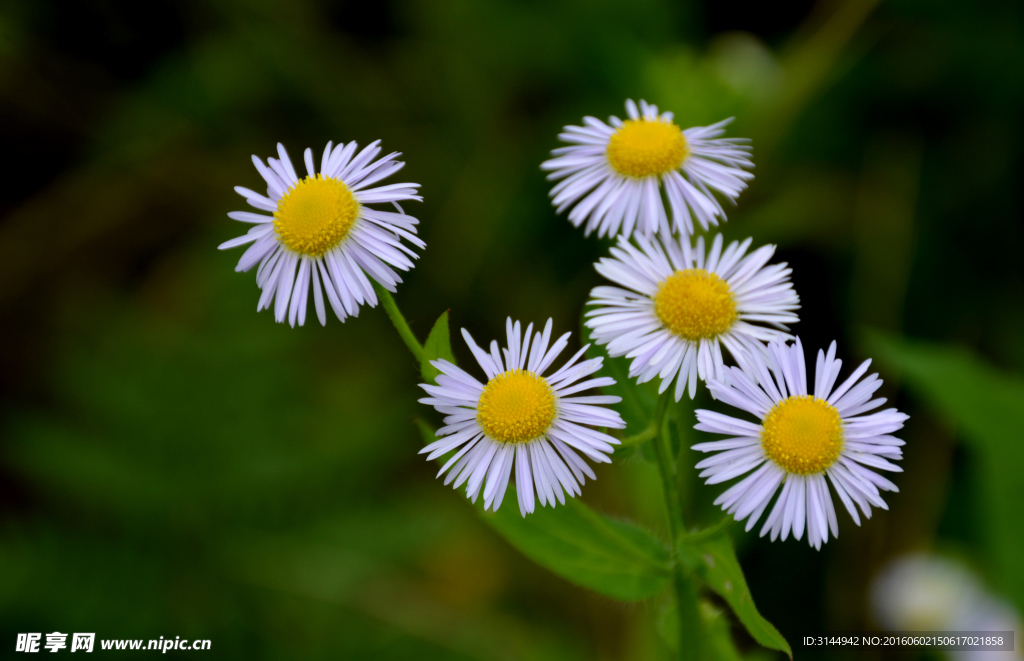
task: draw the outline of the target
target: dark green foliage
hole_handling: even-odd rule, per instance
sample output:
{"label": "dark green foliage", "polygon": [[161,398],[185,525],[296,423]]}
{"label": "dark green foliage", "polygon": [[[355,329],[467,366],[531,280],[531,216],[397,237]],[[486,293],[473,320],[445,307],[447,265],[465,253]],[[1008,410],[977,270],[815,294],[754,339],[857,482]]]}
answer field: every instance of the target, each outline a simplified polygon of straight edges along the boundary
{"label": "dark green foliage", "polygon": [[[819,553],[794,540],[776,544],[733,530],[737,553],[759,612],[791,642],[811,632],[868,628],[866,586],[884,560],[907,549],[951,545],[989,571],[989,588],[1021,603],[1019,383],[1024,364],[1020,153],[1024,152],[1024,39],[1020,3],[828,2],[767,32],[742,7],[716,13],[695,2],[465,2],[457,0],[350,3],[316,0],[56,3],[49,0],[13,0],[0,7],[0,94],[7,165],[0,187],[0,393],[0,645],[27,631],[96,631],[99,637],[202,637],[212,639],[217,659],[664,659],[672,653],[650,624],[667,604],[659,598],[624,608],[526,560],[434,475],[410,418],[436,429],[441,420],[417,402],[421,372],[381,311],[363,308],[357,318],[291,330],[258,313],[254,274],[232,271],[242,251],[217,252],[216,245],[248,229],[224,216],[244,206],[231,187],[260,185],[248,155],[270,156],[280,140],[296,155],[334,140],[382,141],[409,163],[396,179],[422,183],[425,203],[406,205],[428,246],[395,295],[416,336],[430,345],[442,309],[482,341],[502,336],[506,315],[573,331],[609,242],[585,237],[551,209],[541,163],[564,124],[623,111],[626,96],[654,101],[688,127],[737,116],[729,134],[753,139],[757,177],[721,229],[728,238],[778,243],[803,303],[798,331],[809,350],[838,339],[846,368],[873,354],[887,382],[882,394],[911,415],[899,492],[860,529],[840,511],[840,536]],[[655,530],[628,543],[657,555],[653,539],[667,540],[658,476],[638,448],[601,467],[581,499],[614,539],[619,521],[638,521]],[[708,642],[749,656],[755,648],[708,587],[693,586]],[[725,487],[704,487],[686,467],[678,477],[697,529],[713,522],[708,502]],[[654,403],[640,392],[620,408],[632,434],[642,432]],[[673,408],[683,457],[692,465],[692,411]],[[854,332],[865,324],[886,331],[891,339],[858,347]],[[458,338],[452,346],[463,367],[481,379]],[[640,563],[647,586],[659,581],[659,562]],[[499,516],[520,517],[510,492]],[[605,366],[619,377],[628,369],[621,358]]]}

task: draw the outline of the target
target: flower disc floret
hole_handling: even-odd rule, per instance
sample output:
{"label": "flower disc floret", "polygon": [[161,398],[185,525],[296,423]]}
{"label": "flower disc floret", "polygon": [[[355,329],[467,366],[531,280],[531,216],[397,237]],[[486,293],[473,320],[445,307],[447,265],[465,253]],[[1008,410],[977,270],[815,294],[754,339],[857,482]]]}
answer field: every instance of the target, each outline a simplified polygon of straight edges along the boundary
{"label": "flower disc floret", "polygon": [[609,139],[606,153],[611,166],[622,175],[638,178],[660,175],[679,168],[689,154],[689,147],[686,138],[679,126],[672,122],[659,119],[627,119]]}
{"label": "flower disc floret", "polygon": [[737,304],[727,282],[718,275],[699,268],[678,270],[662,282],[654,299],[656,314],[665,326],[676,335],[691,341],[714,338],[729,330],[737,319]]}
{"label": "flower disc floret", "polygon": [[279,201],[274,216],[274,227],[282,242],[294,252],[313,257],[319,257],[341,243],[349,233],[359,215],[359,205],[350,189],[340,180],[318,174],[314,177],[306,177],[290,188]]}
{"label": "flower disc floret", "polygon": [[833,464],[841,454],[844,436],[841,416],[837,409],[826,400],[805,395],[790,397],[775,405],[764,419],[761,440],[765,453],[773,462],[791,474],[806,475],[822,472]]}
{"label": "flower disc floret", "polygon": [[554,392],[544,379],[527,370],[513,369],[497,375],[486,384],[478,401],[478,422],[489,437],[503,443],[519,443],[532,440],[543,435],[555,418],[556,409]]}

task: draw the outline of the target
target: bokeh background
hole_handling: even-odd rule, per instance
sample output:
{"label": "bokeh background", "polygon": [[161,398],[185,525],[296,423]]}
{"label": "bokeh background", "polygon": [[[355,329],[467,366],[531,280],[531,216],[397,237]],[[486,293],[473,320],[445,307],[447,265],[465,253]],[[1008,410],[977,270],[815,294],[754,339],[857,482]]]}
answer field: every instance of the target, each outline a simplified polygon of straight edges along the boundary
{"label": "bokeh background", "polygon": [[[624,98],[644,98],[674,112],[684,127],[737,116],[729,134],[753,138],[757,177],[723,228],[726,237],[777,243],[805,307],[797,331],[811,348],[837,339],[847,366],[872,355],[887,383],[882,393],[911,415],[900,492],[861,529],[841,512],[840,537],[818,553],[802,542],[770,543],[736,530],[742,564],[761,612],[788,637],[798,658],[841,658],[801,646],[803,635],[878,630],[868,599],[869,581],[887,561],[911,550],[959,557],[1000,598],[1024,608],[1024,530],[1024,237],[1021,198],[1024,97],[1024,6],[1012,0],[830,0],[751,4],[686,0],[591,1],[329,0],[88,1],[10,0],[0,5],[0,132],[5,154],[0,204],[0,646],[9,650],[17,632],[96,631],[98,638],[208,638],[222,659],[664,659],[671,654],[656,631],[662,603],[622,604],[575,587],[516,554],[416,453],[422,442],[410,419],[433,414],[417,402],[418,370],[381,310],[364,308],[358,318],[292,330],[257,312],[254,275],[233,273],[239,255],[214,248],[245,229],[224,214],[244,207],[232,186],[261,186],[249,155],[271,156],[279,140],[295,154],[330,141],[381,139],[408,160],[402,179],[421,182],[425,203],[406,207],[420,218],[427,248],[396,298],[421,337],[442,311],[481,338],[499,337],[507,315],[574,331],[607,242],[585,237],[552,211],[540,166],[562,125],[623,112]],[[601,468],[583,500],[605,513],[666,530],[656,469],[638,452]],[[690,523],[711,524],[714,489],[691,484]],[[906,653],[853,650],[842,658],[907,658]],[[767,659],[741,630],[735,630],[742,651]]]}

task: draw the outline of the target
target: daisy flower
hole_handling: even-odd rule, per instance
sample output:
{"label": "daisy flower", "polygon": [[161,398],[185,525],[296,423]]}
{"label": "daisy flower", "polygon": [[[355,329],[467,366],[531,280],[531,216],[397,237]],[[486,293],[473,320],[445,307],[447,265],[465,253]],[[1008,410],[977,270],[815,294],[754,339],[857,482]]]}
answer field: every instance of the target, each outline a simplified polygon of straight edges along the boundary
{"label": "daisy flower", "polygon": [[603,258],[594,266],[599,273],[619,286],[599,286],[593,289],[588,305],[597,306],[586,314],[586,326],[592,329],[592,340],[606,346],[610,356],[631,358],[630,375],[643,384],[657,376],[661,379],[659,392],[664,392],[676,380],[674,396],[678,402],[688,384],[690,398],[695,396],[697,381],[721,376],[723,368],[723,345],[735,358],[747,351],[765,353],[764,343],[780,337],[789,337],[786,324],[798,321],[799,299],[789,280],[791,269],[784,263],[765,266],[776,250],[771,244],[746,254],[752,240],[731,243],[724,251],[722,235],[716,235],[706,255],[703,236],[691,247],[690,237],[644,239],[637,236],[635,245],[622,236],[609,257]]}
{"label": "daisy flower", "polygon": [[[306,176],[300,179],[282,144],[278,144],[279,159],[268,158],[266,165],[255,154],[252,161],[267,184],[267,196],[243,187],[234,188],[252,207],[269,214],[238,211],[227,214],[234,220],[254,225],[248,233],[218,246],[223,250],[251,243],[235,268],[240,273],[258,265],[256,280],[262,291],[257,310],[273,307],[276,321],[304,325],[310,288],[319,322],[326,325],[325,295],[339,321],[358,314],[361,304],[376,305],[377,299],[370,278],[393,293],[402,279],[394,269],[409,270],[417,256],[402,240],[422,249],[426,245],[415,235],[418,220],[404,213],[398,203],[405,200],[423,200],[417,193],[418,183],[401,183],[372,187],[379,181],[398,172],[405,164],[395,160],[397,151],[378,159],[380,141],[373,142],[357,154],[355,141],[345,144],[327,145],[317,174],[311,149],[304,150]],[[392,203],[399,213],[370,209],[366,204]]]}
{"label": "daisy flower", "polygon": [[[639,108],[631,99],[626,104],[628,119],[623,121],[613,115],[607,124],[593,117],[584,117],[584,126],[566,126],[558,138],[571,145],[551,151],[553,158],[541,164],[551,181],[562,180],[551,189],[552,202],[559,213],[573,206],[568,218],[577,228],[585,222],[585,235],[597,230],[598,236],[631,235],[635,232],[648,238],[657,231],[694,234],[694,217],[704,229],[725,219],[725,213],[712,192],[718,192],[733,203],[752,177],[751,147],[742,139],[720,137],[731,118],[709,126],[682,129],[674,123],[672,112],[658,114],[658,108],[641,100]],[[671,213],[671,225],[666,211],[665,198]]]}
{"label": "daisy flower", "polygon": [[784,541],[791,531],[795,539],[801,539],[806,525],[809,544],[817,549],[839,532],[829,482],[856,524],[861,525],[857,507],[869,519],[872,506],[888,510],[879,490],[898,492],[897,487],[875,470],[903,471],[889,460],[901,460],[903,441],[892,436],[909,417],[893,408],[866,414],[885,403],[885,398],[871,399],[882,383],[876,373],[862,379],[872,361],[866,360],[838,388],[834,388],[843,361],[835,359],[836,343],[817,354],[813,395],[808,394],[807,368],[799,337],[791,347],[780,339],[769,344],[767,360],[757,352],[744,357],[741,368],[729,368],[725,379],[708,381],[709,389],[718,400],[752,414],[760,420],[759,424],[709,411],[698,409],[695,429],[731,437],[692,446],[696,451],[716,453],[696,464],[707,484],[716,484],[748,474],[713,501],[738,520],[748,519],[746,530],[751,529],[781,486],[781,492],[760,532],[762,537],[770,531],[772,542],[780,535]]}
{"label": "daisy flower", "polygon": [[617,412],[599,406],[621,402],[620,397],[599,395],[575,396],[579,392],[616,383],[610,376],[582,380],[602,368],[602,357],[577,362],[588,347],[581,349],[568,362],[548,376],[543,375],[567,344],[570,333],[564,334],[549,347],[553,322],[549,319],[542,332],[533,333],[532,323],[522,335],[520,323],[508,319],[506,327],[508,346],[500,352],[497,342],[492,340],[489,353],[479,348],[465,329],[461,333],[488,380],[484,383],[444,359],[431,362],[440,372],[436,385],[420,384],[430,396],[419,400],[447,416],[436,434],[439,440],[420,450],[430,460],[461,447],[441,468],[438,477],[448,472],[444,484],[454,483],[454,489],[467,482],[467,494],[474,502],[483,488],[485,509],[499,509],[514,466],[521,515],[534,512],[535,494],[541,505],[565,504],[565,493],[579,495],[586,476],[592,479],[596,476],[580,454],[596,462],[610,463],[609,455],[619,440],[589,427],[625,428],[625,424]]}

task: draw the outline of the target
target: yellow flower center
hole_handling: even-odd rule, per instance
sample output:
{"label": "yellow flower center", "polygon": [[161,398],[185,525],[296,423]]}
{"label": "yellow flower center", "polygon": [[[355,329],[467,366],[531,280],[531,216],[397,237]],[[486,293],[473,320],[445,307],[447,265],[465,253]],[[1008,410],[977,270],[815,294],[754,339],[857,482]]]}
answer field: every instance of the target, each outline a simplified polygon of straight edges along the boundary
{"label": "yellow flower center", "polygon": [[805,395],[791,397],[775,405],[764,420],[761,441],[766,454],[775,463],[789,473],[803,475],[821,472],[830,466],[838,459],[844,443],[841,417],[836,408],[823,399]]}
{"label": "yellow flower center", "polygon": [[542,436],[554,419],[556,412],[554,392],[544,379],[529,371],[514,369],[495,376],[485,386],[478,403],[478,422],[489,437],[502,443],[518,443],[532,440]]}
{"label": "yellow flower center", "polygon": [[700,269],[686,269],[674,273],[662,282],[654,298],[656,314],[665,326],[677,335],[691,341],[715,337],[729,330],[737,318],[736,304],[728,284],[716,274]]}
{"label": "yellow flower center", "polygon": [[639,178],[663,174],[678,168],[689,154],[688,143],[681,129],[674,123],[662,120],[637,119],[625,121],[610,138],[606,151],[609,162],[614,169],[625,176]]}
{"label": "yellow flower center", "polygon": [[342,181],[318,174],[314,177],[306,177],[288,190],[278,203],[274,216],[275,229],[282,242],[289,248],[298,253],[314,257],[319,257],[342,242],[349,233],[359,214],[359,205],[351,191]]}

